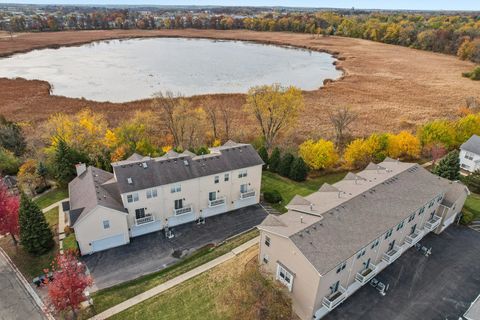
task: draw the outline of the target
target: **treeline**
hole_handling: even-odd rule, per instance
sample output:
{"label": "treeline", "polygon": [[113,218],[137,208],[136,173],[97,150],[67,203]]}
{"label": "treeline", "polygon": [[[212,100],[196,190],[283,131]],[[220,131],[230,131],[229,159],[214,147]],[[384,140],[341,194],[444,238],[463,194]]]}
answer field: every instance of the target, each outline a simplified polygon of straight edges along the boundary
{"label": "treeline", "polygon": [[145,13],[127,10],[101,11],[84,14],[37,16],[30,18],[14,16],[11,20],[11,27],[13,31],[30,31],[34,30],[43,31],[48,30],[52,31],[68,29],[130,29],[134,28],[145,29],[184,29],[188,28],[229,30],[234,29],[245,29],[259,31],[285,31],[327,36],[332,35],[366,39],[381,42],[448,54],[457,54],[460,58],[480,62],[480,16],[474,14],[470,15],[411,14],[403,13],[374,13],[366,14],[324,12],[280,13],[272,13],[244,16],[223,14],[189,13],[170,15],[157,15],[153,13]]}

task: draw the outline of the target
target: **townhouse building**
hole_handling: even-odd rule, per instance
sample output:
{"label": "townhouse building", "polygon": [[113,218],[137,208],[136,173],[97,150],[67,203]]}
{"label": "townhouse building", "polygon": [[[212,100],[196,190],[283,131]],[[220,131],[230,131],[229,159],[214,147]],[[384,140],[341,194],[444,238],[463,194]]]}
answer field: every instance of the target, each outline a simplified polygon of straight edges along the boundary
{"label": "townhouse building", "polygon": [[74,229],[81,253],[88,254],[129,243],[130,238],[165,229],[167,236],[172,236],[172,227],[190,222],[202,220],[209,217],[259,203],[261,176],[263,162],[253,147],[247,144],[241,144],[230,141],[221,147],[211,148],[209,154],[198,156],[188,151],[181,154],[171,151],[162,157],[154,158],[134,154],[126,160],[112,163],[113,173],[80,164],[77,168],[77,176],[69,185],[70,202],[68,214],[70,224]]}
{"label": "townhouse building", "polygon": [[317,192],[305,197],[295,196],[287,206],[288,212],[279,216],[269,215],[260,226],[260,248],[259,259],[262,267],[285,286],[291,294],[294,310],[301,319],[319,319],[335,308],[362,286],[366,284],[377,274],[430,232],[440,233],[453,222],[462,208],[469,190],[460,183],[447,180],[432,174],[418,164],[404,163],[388,158],[378,165],[372,163],[360,173],[348,173],[343,180],[332,185],[324,184]]}
{"label": "townhouse building", "polygon": [[480,137],[476,135],[472,135],[466,142],[461,145],[459,157],[460,163],[461,168],[464,170],[472,173],[480,169]]}

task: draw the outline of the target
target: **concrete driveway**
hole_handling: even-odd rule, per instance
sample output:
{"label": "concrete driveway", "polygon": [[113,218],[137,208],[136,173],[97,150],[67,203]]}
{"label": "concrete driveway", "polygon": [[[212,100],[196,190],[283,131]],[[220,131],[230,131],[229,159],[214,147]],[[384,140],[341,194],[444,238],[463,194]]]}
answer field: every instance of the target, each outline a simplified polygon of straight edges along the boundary
{"label": "concrete driveway", "polygon": [[31,320],[43,320],[45,318],[29,294],[20,282],[14,272],[10,267],[4,258],[0,253],[0,320],[12,320],[17,319],[22,320],[26,319]]}
{"label": "concrete driveway", "polygon": [[162,269],[179,261],[180,258],[208,244],[217,244],[230,237],[259,225],[267,215],[264,209],[259,205],[255,205],[216,216],[207,218],[205,224],[199,225],[192,223],[174,227],[175,238],[166,239],[163,231],[156,232],[131,239],[131,242],[127,245],[96,253],[82,258],[88,267],[94,279],[95,285],[92,291],[109,287]]}
{"label": "concrete driveway", "polygon": [[382,297],[376,290],[369,285],[363,287],[323,319],[330,320],[382,320],[445,319],[458,320],[466,311],[472,302],[480,292],[480,233],[465,227],[457,226],[451,226],[438,236],[432,233],[421,240],[421,244],[432,248],[432,255],[426,258],[413,248],[404,253],[401,257],[379,274],[376,278],[390,286],[386,296]]}

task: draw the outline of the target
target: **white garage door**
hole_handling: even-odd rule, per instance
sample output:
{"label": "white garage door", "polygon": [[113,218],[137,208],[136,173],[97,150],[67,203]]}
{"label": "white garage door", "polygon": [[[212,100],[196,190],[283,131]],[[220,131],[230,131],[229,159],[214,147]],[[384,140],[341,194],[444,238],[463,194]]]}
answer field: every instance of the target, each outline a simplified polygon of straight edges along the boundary
{"label": "white garage door", "polygon": [[104,239],[98,240],[92,242],[92,252],[96,252],[104,250],[118,246],[125,244],[125,239],[123,234],[118,234]]}

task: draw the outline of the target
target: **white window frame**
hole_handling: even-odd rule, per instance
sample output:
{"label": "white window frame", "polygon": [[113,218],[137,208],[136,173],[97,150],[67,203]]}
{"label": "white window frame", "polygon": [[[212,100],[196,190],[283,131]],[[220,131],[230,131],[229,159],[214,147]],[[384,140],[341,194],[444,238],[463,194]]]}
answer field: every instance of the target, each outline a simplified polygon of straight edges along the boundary
{"label": "white window frame", "polygon": [[173,184],[175,185],[171,185],[171,193],[181,192],[181,185],[179,184]]}
{"label": "white window frame", "polygon": [[269,236],[265,236],[264,244],[268,247],[270,247],[271,243],[271,238]]}
{"label": "white window frame", "polygon": [[268,264],[269,260],[269,256],[266,254],[264,254],[263,258],[263,262],[266,264]]}
{"label": "white window frame", "polygon": [[470,160],[470,161],[474,159],[475,154],[466,151],[465,154],[465,159]]}
{"label": "white window frame", "polygon": [[103,220],[103,229],[109,229],[110,227],[110,221],[108,220]]}
{"label": "white window frame", "polygon": [[228,182],[230,177],[229,173],[225,173],[224,176],[224,182]]}
{"label": "white window frame", "polygon": [[146,191],[146,195],[147,199],[156,198],[158,196],[157,189],[150,189]]}
{"label": "white window frame", "polygon": [[139,194],[137,193],[133,193],[128,195],[127,196],[127,203],[133,203],[139,201]]}
{"label": "white window frame", "polygon": [[241,170],[240,172],[239,170],[238,178],[242,178],[247,177],[248,173],[247,170]]}
{"label": "white window frame", "polygon": [[214,183],[217,184],[219,183],[220,179],[218,175],[216,176],[214,176]]}
{"label": "white window frame", "polygon": [[[287,287],[290,292],[292,291],[293,281],[293,275],[287,270],[279,264],[277,264],[277,268],[276,279],[281,283]],[[282,275],[283,273],[283,277]]]}

